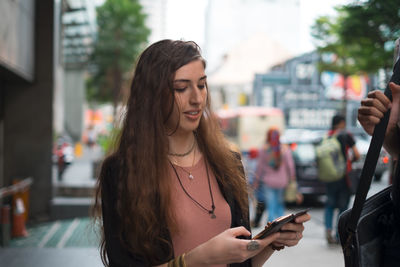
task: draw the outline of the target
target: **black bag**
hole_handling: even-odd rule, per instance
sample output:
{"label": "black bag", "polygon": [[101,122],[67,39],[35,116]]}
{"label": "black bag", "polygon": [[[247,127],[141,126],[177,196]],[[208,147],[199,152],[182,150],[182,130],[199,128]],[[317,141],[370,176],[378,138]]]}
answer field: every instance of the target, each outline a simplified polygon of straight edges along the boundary
{"label": "black bag", "polygon": [[384,228],[379,222],[382,216],[390,216],[393,209],[393,205],[390,197],[391,187],[388,187],[374,195],[366,200],[363,207],[362,212],[357,224],[356,232],[351,235],[347,232],[347,225],[350,219],[352,210],[350,209],[342,213],[340,217],[338,226],[341,244],[343,249],[346,267],[355,267],[380,266],[382,260]]}
{"label": "black bag", "polygon": [[[389,186],[366,200],[367,195],[376,166],[380,151],[386,131],[390,113],[390,109],[384,116],[375,128],[361,174],[360,180],[352,209],[347,210],[340,215],[338,229],[346,267],[377,267],[382,265],[387,246],[386,233],[397,229],[392,219],[392,224],[387,223],[388,219],[393,217],[393,203],[391,195],[393,187]],[[390,81],[400,85],[400,69],[397,51],[396,55],[397,59],[392,76]],[[385,95],[392,99],[390,88],[388,85],[385,91]],[[400,266],[400,261],[395,265],[389,264],[385,266]],[[400,238],[397,230],[395,236]]]}

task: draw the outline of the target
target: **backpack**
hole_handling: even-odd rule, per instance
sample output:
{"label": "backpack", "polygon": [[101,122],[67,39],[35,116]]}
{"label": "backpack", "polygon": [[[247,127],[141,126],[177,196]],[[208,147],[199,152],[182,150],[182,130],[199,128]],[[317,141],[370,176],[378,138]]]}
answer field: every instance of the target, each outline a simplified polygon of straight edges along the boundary
{"label": "backpack", "polygon": [[344,176],[346,169],[346,164],[344,156],[341,149],[341,145],[336,136],[328,136],[323,139],[316,147],[316,152],[318,171],[318,176],[321,181],[326,182],[331,182],[339,180]]}

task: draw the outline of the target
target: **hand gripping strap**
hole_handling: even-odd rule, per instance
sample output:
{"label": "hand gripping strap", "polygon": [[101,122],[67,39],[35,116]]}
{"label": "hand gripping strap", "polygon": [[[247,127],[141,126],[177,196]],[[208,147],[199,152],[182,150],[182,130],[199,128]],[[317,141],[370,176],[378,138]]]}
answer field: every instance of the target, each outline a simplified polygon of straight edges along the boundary
{"label": "hand gripping strap", "polygon": [[[367,194],[369,190],[373,175],[375,171],[376,166],[380,152],[384,139],[389,119],[390,114],[390,110],[388,110],[380,122],[375,128],[372,137],[371,141],[365,160],[363,168],[361,173],[360,180],[351,213],[346,229],[349,235],[346,241],[346,249],[351,245],[351,241],[356,230],[357,226]],[[398,54],[400,52],[396,51],[397,56],[396,57],[397,61],[394,67],[390,81],[400,85],[400,62]],[[387,97],[392,101],[392,96],[391,91],[388,84],[384,92]]]}

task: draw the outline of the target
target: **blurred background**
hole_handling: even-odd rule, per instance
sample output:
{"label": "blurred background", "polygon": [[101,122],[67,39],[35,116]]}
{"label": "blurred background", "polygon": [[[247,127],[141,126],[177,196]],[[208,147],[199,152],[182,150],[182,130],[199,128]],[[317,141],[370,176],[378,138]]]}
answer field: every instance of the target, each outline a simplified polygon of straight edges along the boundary
{"label": "blurred background", "polygon": [[[323,239],[322,207],[324,200],[324,187],[318,179],[314,147],[326,133],[335,114],[340,113],[346,117],[347,129],[355,136],[360,153],[365,156],[370,142],[357,121],[357,111],[361,100],[370,90],[384,90],[391,73],[395,40],[400,36],[400,2],[396,0],[370,0],[356,1],[334,0],[315,1],[307,0],[0,0],[0,257],[7,266],[50,266],[63,256],[72,267],[84,262],[76,248],[87,248],[85,259],[90,266],[101,266],[97,250],[97,236],[89,212],[100,165],[118,131],[136,57],[150,44],[164,38],[192,40],[199,44],[207,63],[208,84],[213,106],[226,137],[236,144],[243,154],[246,169],[250,176],[255,159],[249,152],[262,146],[269,127],[278,127],[282,134],[282,142],[289,144],[293,151],[299,188],[306,200],[302,205],[313,206],[313,229],[305,231],[304,245],[322,265],[343,266],[340,248],[328,248]],[[391,160],[383,149],[371,191],[377,190],[389,183]],[[362,160],[352,167],[361,171]],[[51,255],[44,248],[58,248]],[[299,205],[287,203],[289,211]],[[322,249],[320,254],[313,252],[317,248]]]}

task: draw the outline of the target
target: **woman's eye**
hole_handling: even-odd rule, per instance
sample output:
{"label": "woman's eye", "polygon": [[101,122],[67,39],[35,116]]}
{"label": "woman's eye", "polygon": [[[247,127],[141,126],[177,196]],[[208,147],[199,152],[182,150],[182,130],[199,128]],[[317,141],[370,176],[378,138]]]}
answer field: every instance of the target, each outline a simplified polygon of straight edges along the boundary
{"label": "woman's eye", "polygon": [[185,88],[175,88],[173,89],[179,93],[181,93],[185,91],[186,90],[186,86]]}
{"label": "woman's eye", "polygon": [[204,83],[203,85],[198,85],[199,90],[200,89],[204,89],[205,87]]}

